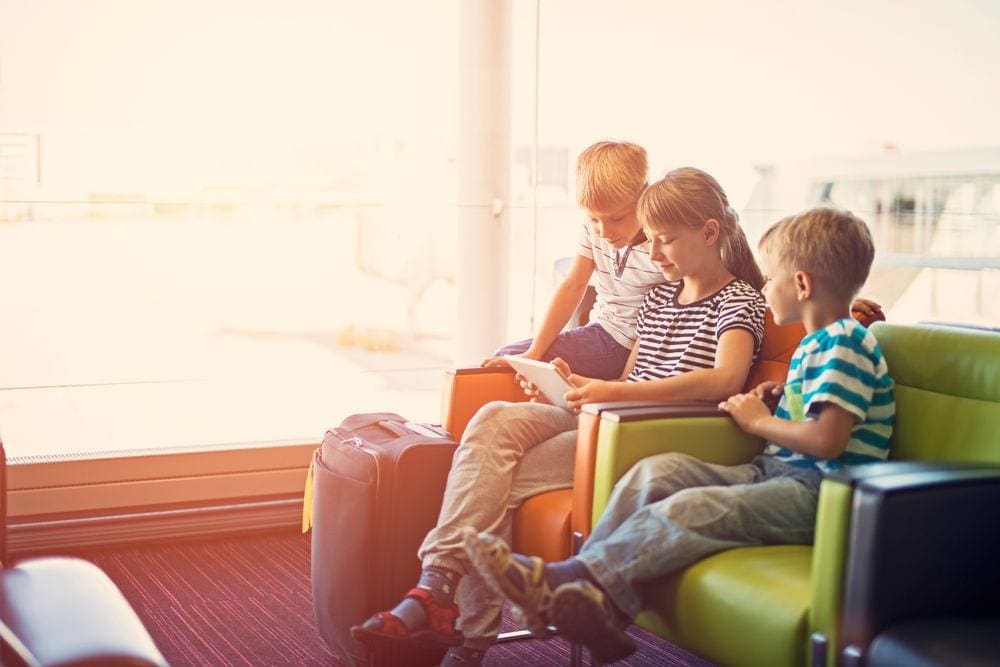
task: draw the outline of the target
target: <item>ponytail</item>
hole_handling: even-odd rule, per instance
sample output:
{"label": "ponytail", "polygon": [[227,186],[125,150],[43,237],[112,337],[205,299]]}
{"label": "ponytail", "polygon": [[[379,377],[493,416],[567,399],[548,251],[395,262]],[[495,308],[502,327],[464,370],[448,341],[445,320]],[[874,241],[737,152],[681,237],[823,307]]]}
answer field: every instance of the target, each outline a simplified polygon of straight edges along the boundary
{"label": "ponytail", "polygon": [[764,287],[765,280],[753,254],[744,231],[738,222],[738,215],[732,207],[727,204],[725,214],[720,221],[720,249],[723,263],[727,271],[735,277],[749,284],[759,291]]}

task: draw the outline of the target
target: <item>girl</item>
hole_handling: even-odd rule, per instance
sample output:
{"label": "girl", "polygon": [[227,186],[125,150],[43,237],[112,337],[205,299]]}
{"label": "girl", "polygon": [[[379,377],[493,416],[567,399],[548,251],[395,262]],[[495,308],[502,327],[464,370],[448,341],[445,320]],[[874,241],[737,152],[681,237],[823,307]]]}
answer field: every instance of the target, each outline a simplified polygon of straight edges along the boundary
{"label": "girl", "polygon": [[[583,378],[559,360],[574,387],[565,397],[572,411],[540,402],[520,403],[492,402],[481,408],[468,426],[453,461],[437,526],[428,533],[418,553],[424,567],[418,583],[394,609],[377,613],[351,631],[353,636],[368,643],[406,641],[452,646],[442,665],[477,664],[499,629],[502,598],[473,573],[462,545],[463,530],[487,531],[509,540],[513,510],[526,498],[550,490],[572,487],[578,409],[583,403],[624,400],[692,400],[721,401],[742,389],[763,336],[765,302],[758,290],[764,282],[732,207],[717,180],[695,168],[676,169],[645,190],[638,203],[638,217],[651,244],[651,257],[667,281],[649,290],[638,313],[636,344],[620,381]],[[544,632],[545,622],[536,616],[524,619],[533,632]]]}

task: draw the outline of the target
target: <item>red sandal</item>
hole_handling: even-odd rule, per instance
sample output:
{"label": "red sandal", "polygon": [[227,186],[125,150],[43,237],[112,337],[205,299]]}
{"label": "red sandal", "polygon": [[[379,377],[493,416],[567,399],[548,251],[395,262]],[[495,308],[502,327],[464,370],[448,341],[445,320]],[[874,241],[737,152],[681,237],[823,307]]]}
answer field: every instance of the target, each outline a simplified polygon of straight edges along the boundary
{"label": "red sandal", "polygon": [[350,632],[352,637],[367,644],[378,644],[402,642],[412,642],[418,645],[436,647],[461,645],[465,638],[454,628],[459,612],[458,606],[453,603],[446,606],[434,600],[427,589],[413,587],[404,597],[416,599],[422,605],[427,617],[427,624],[415,629],[407,628],[399,618],[387,611],[378,612],[366,620],[363,624],[351,627]]}

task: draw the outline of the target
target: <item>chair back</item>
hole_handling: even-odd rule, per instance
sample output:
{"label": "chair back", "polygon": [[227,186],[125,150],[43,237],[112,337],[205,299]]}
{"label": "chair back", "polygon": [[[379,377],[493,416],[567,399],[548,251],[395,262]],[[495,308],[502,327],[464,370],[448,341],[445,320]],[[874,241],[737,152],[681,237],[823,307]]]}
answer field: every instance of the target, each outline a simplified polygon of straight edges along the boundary
{"label": "chair back", "polygon": [[765,313],[764,333],[759,353],[755,362],[751,368],[745,387],[746,392],[765,381],[785,382],[792,355],[805,334],[805,329],[801,323],[795,323],[787,325],[779,325],[774,322],[771,310],[767,309]]}
{"label": "chair back", "polygon": [[930,325],[902,326],[883,323],[874,324],[872,330],[887,361],[889,373],[895,383],[896,414],[889,458],[904,460],[1000,462],[1000,333],[981,329]]}
{"label": "chair back", "polygon": [[[748,391],[764,381],[785,382],[792,355],[806,333],[802,322],[785,325],[775,324],[770,308],[765,311],[764,335],[757,358],[750,370],[744,390]],[[878,312],[871,316],[865,315],[859,311],[853,311],[852,314],[863,326],[870,327],[874,322],[884,320],[884,314]]]}

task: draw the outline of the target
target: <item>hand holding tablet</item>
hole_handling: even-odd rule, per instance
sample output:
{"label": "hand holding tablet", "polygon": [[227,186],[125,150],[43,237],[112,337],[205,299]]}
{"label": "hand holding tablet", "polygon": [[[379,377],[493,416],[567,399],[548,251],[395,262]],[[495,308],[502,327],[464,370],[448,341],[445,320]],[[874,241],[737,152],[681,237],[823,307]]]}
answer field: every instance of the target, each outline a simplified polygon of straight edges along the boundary
{"label": "hand holding tablet", "polygon": [[551,403],[569,410],[564,397],[566,393],[574,388],[556,366],[550,362],[544,362],[516,356],[505,355],[501,358],[519,373],[532,382]]}

